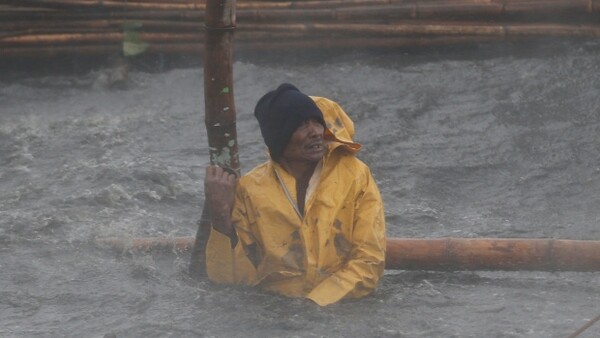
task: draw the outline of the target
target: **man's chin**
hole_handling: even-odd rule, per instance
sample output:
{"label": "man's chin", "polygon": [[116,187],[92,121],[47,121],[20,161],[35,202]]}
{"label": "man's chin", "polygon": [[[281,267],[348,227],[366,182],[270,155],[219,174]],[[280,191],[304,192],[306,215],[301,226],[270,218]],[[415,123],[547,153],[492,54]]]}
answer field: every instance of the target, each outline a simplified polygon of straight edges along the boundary
{"label": "man's chin", "polygon": [[318,162],[323,158],[324,154],[324,152],[322,151],[318,153],[312,153],[308,156],[307,157],[308,160],[312,162]]}

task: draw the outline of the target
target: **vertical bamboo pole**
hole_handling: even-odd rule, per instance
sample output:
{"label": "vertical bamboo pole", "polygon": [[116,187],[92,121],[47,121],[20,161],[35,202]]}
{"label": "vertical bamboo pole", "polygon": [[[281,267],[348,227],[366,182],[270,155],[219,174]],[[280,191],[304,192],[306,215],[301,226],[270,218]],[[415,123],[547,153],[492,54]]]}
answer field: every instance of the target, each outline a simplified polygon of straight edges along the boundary
{"label": "vertical bamboo pole", "polygon": [[[206,5],[205,24],[204,86],[205,108],[205,122],[207,131],[210,157],[211,164],[215,164],[233,170],[239,175],[240,170],[238,154],[235,105],[234,105],[232,65],[233,41],[233,33],[235,26],[235,0],[208,0]],[[190,274],[194,279],[205,275],[205,248],[211,226],[207,204],[204,203],[202,215],[200,219],[190,262]]]}

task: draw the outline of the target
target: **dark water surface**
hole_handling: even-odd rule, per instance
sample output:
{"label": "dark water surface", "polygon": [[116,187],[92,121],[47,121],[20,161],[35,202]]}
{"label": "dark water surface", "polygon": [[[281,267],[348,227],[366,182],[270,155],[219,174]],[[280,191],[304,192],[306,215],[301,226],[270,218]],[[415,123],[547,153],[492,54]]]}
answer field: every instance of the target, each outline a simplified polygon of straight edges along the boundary
{"label": "dark water surface", "polygon": [[[96,236],[193,236],[203,200],[202,173],[208,160],[203,113],[203,73],[201,67],[156,73],[131,72],[127,89],[106,89],[102,69],[82,76],[51,76],[0,81],[0,337],[101,337],[110,332],[122,337],[566,337],[600,313],[600,273],[494,272],[424,272],[388,271],[378,291],[371,297],[322,308],[303,300],[291,300],[248,289],[222,287],[192,281],[186,273],[189,256],[166,252],[145,253],[116,252],[90,244]],[[257,98],[283,81],[292,82],[308,94],[329,97],[339,102],[356,122],[357,140],[365,145],[360,157],[371,166],[385,200],[389,237],[514,237],[600,240],[600,43],[556,41],[549,45],[484,45],[466,50],[434,50],[418,53],[357,53],[324,56],[320,62],[290,57],[283,61],[248,58],[234,63],[234,74],[241,161],[245,171],[265,159],[264,148],[252,112]],[[600,337],[599,323],[579,337]]]}

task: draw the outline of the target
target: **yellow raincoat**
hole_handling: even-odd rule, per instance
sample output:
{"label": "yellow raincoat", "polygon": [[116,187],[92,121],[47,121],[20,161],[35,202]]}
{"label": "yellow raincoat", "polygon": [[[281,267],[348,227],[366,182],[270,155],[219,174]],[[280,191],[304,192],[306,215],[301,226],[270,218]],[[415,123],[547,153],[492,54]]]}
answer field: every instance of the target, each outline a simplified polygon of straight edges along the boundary
{"label": "yellow raincoat", "polygon": [[233,248],[228,237],[213,229],[207,245],[207,270],[209,278],[215,282],[251,285],[291,297],[307,297],[322,306],[334,303],[345,297],[363,297],[375,289],[384,270],[385,247],[386,243],[383,204],[379,191],[368,167],[353,155],[361,148],[359,144],[352,142],[354,131],[353,123],[337,103],[325,98],[312,97],[323,113],[327,126],[324,138],[329,141],[327,152],[310,181],[306,197],[305,214],[300,216],[297,210],[295,179],[276,162],[270,161],[258,166],[239,180],[236,190],[232,221],[239,239]]}

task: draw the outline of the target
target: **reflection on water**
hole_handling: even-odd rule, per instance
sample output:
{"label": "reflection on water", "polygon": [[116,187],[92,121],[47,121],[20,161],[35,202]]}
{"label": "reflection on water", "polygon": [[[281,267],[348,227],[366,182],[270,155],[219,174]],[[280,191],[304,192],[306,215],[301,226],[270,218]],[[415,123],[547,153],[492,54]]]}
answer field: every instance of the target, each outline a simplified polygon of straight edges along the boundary
{"label": "reflection on water", "polygon": [[[212,336],[225,337],[331,337],[564,337],[598,314],[600,278],[596,273],[487,272],[449,273],[389,271],[375,296],[322,309],[303,300],[291,300],[243,288],[239,289],[194,282],[186,276],[188,256],[165,252],[149,254],[107,251],[87,243],[96,236],[191,236],[201,209],[203,169],[208,160],[203,120],[202,68],[189,68],[154,74],[132,71],[125,89],[109,88],[97,80],[103,70],[80,76],[54,76],[0,82],[0,283],[0,337],[99,337],[112,332],[118,337]],[[281,82],[291,82],[307,93],[337,99],[355,121],[358,141],[365,145],[360,157],[370,164],[384,196],[389,235],[413,237],[546,237],[600,240],[600,148],[596,140],[600,130],[600,89],[598,43],[588,42],[558,42],[545,53],[516,53],[507,45],[484,45],[461,52],[453,50],[390,54],[359,53],[326,56],[305,61],[290,56],[284,63],[248,57],[234,64],[235,90],[242,166],[245,171],[265,159],[265,151],[252,113],[256,99]],[[600,335],[600,327],[592,327],[586,334],[591,337]]]}

